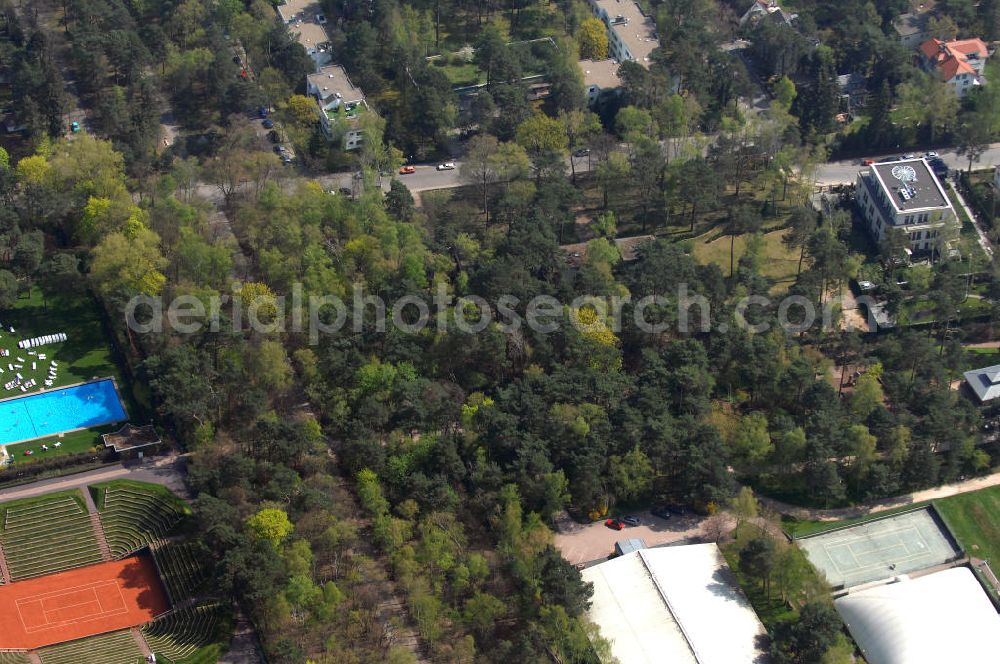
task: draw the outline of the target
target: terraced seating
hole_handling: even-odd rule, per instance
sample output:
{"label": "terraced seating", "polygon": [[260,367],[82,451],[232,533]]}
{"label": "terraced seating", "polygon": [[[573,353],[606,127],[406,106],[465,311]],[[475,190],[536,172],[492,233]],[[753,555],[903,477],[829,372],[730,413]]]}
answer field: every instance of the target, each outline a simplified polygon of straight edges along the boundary
{"label": "terraced seating", "polygon": [[208,580],[208,567],[204,564],[205,554],[196,544],[188,542],[159,542],[152,545],[151,550],[171,604],[178,604],[194,594]]}
{"label": "terraced seating", "polygon": [[102,558],[95,534],[87,510],[70,496],[64,494],[42,502],[34,502],[22,507],[15,504],[7,508],[4,519],[2,541],[12,580],[24,579],[100,562]]}
{"label": "terraced seating", "polygon": [[30,660],[25,652],[17,651],[0,651],[0,664],[29,664]]}
{"label": "terraced seating", "polygon": [[121,558],[169,534],[185,515],[177,499],[173,500],[153,491],[147,492],[137,489],[113,486],[103,489],[103,506],[100,512],[106,539],[112,555],[116,559]]}
{"label": "terraced seating", "polygon": [[223,614],[223,605],[215,603],[185,608],[167,614],[144,626],[142,632],[149,646],[158,657],[161,655],[178,664],[195,654],[198,649],[215,642],[218,626]]}
{"label": "terraced seating", "polygon": [[80,664],[84,662],[91,662],[105,664],[135,664],[143,659],[143,654],[139,649],[129,631],[123,630],[42,648],[36,651],[43,664]]}

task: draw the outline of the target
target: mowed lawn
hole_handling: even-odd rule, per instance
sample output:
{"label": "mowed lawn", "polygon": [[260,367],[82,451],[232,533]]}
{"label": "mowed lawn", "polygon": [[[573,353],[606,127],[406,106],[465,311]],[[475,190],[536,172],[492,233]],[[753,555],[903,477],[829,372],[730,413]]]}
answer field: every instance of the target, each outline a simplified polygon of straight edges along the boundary
{"label": "mowed lawn", "polygon": [[935,504],[946,520],[960,544],[970,556],[989,560],[994,568],[1000,568],[1000,486],[938,500]]}
{"label": "mowed lawn", "polygon": [[[42,388],[49,361],[55,360],[58,364],[58,373],[53,388],[99,378],[114,376],[122,387],[120,371],[113,360],[111,344],[104,334],[104,327],[95,304],[87,294],[57,296],[44,302],[40,289],[33,289],[30,297],[19,298],[12,311],[0,314],[3,329],[0,333],[0,348],[11,350],[11,357],[0,359],[5,372],[0,375],[0,387],[14,376],[6,371],[6,364],[19,355],[28,362],[21,372],[26,378],[35,377]],[[46,345],[32,350],[46,355],[47,359],[39,362],[35,372],[30,371],[30,362],[34,356],[27,355],[27,349],[17,349],[18,340],[58,333],[67,333],[67,342]],[[7,392],[0,389],[0,396],[16,396],[21,394],[19,390]],[[9,327],[15,327],[16,333],[9,333]]]}
{"label": "mowed lawn", "polygon": [[[794,282],[798,268],[799,254],[797,250],[790,249],[784,244],[783,239],[790,229],[780,229],[763,234],[764,243],[761,260],[761,273],[772,282],[772,292],[782,292],[788,289]],[[719,231],[713,230],[693,240],[693,256],[702,264],[716,263],[721,268],[724,275],[728,276],[730,269],[730,237],[725,234],[712,239]],[[734,251],[734,265],[738,266],[739,260],[745,251],[749,235],[736,236]]]}
{"label": "mowed lawn", "polygon": [[[11,356],[0,358],[0,398],[22,396],[98,378],[114,377],[129,415],[135,417],[139,414],[136,404],[120,369],[114,360],[114,354],[96,304],[86,293],[59,295],[44,301],[40,289],[35,288],[28,296],[18,299],[13,310],[0,314],[0,347],[11,351]],[[100,443],[99,435],[113,430],[118,426],[104,426],[35,440],[6,446],[15,464],[30,463],[54,457],[86,452]],[[31,362],[36,356],[29,356],[26,349],[16,348],[19,340],[60,332],[67,333],[67,341],[29,349],[46,355],[45,361],[37,360],[37,369],[31,372]],[[17,357],[24,358],[24,368],[19,370],[25,379],[35,378],[39,384],[23,394],[19,389],[3,390],[3,384],[15,377],[6,365],[15,362]],[[54,359],[58,364],[57,377],[52,387],[44,387],[49,364]],[[33,456],[24,456],[24,450],[32,450]],[[52,447],[56,441],[63,443],[59,448]],[[47,451],[42,449],[42,443],[50,446]],[[11,326],[17,331],[13,334],[8,331]]]}

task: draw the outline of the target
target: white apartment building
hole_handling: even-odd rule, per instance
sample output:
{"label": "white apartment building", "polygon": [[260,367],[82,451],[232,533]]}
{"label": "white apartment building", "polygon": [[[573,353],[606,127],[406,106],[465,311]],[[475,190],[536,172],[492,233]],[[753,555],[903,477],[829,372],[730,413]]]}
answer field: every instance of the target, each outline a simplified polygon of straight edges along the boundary
{"label": "white apartment building", "polygon": [[881,244],[891,228],[900,229],[908,235],[910,252],[917,253],[940,249],[941,231],[949,224],[957,224],[957,217],[943,187],[925,160],[919,158],[888,161],[874,164],[859,171],[856,186],[856,201],[874,241]]}
{"label": "white apartment building", "polygon": [[315,97],[318,102],[321,126],[326,136],[332,141],[342,137],[344,149],[351,150],[359,148],[363,140],[362,132],[359,121],[361,114],[369,111],[363,92],[352,83],[342,65],[328,65],[307,77],[307,93]]}
{"label": "white apartment building", "polygon": [[608,31],[609,43],[609,56],[620,62],[632,60],[647,68],[651,65],[650,53],[660,45],[654,19],[644,14],[639,6],[632,0],[589,0],[593,15],[605,23]]}

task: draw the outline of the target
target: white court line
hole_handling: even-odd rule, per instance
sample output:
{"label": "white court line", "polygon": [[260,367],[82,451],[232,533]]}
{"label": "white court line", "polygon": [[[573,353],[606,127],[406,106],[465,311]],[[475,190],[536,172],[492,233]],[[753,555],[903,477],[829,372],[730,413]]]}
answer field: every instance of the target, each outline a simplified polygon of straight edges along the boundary
{"label": "white court line", "polygon": [[[91,588],[91,598],[86,601],[50,609],[46,609],[43,600],[43,612],[47,614],[50,613],[54,613],[66,609],[70,609],[79,606],[96,603],[100,605],[96,592]],[[78,591],[82,593],[84,591]]]}
{"label": "white court line", "polygon": [[[120,585],[117,581],[110,582],[118,593],[119,599],[124,610],[128,612],[128,604],[122,593]],[[97,599],[99,605],[104,615],[112,612],[104,608],[99,595]],[[115,609],[115,611],[121,611],[121,609]]]}
{"label": "white court line", "polygon": [[[117,615],[128,613],[129,609],[117,581],[111,580],[103,580],[87,584],[83,584],[67,589],[45,593],[17,599],[15,603],[24,631],[28,634],[64,626],[78,624]],[[96,603],[101,612],[75,618],[54,622],[48,619],[48,613],[60,609],[48,610],[44,608],[44,600],[79,592],[88,589],[93,593],[94,599],[87,602],[71,605],[62,608],[70,608],[85,604]],[[46,624],[30,628],[25,623],[20,603],[36,602],[40,603],[43,614],[47,620]],[[122,608],[113,610],[105,610],[95,590],[96,588],[111,585],[117,590],[122,603]]]}

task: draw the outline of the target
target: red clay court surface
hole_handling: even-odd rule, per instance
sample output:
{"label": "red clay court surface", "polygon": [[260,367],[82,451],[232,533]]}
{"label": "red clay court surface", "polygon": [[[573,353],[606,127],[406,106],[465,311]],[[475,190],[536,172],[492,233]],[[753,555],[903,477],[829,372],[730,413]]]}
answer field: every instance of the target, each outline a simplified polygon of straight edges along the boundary
{"label": "red clay court surface", "polygon": [[154,564],[150,557],[145,555],[84,567],[0,586],[0,649],[31,649],[143,624],[168,610],[169,605],[164,593]]}

